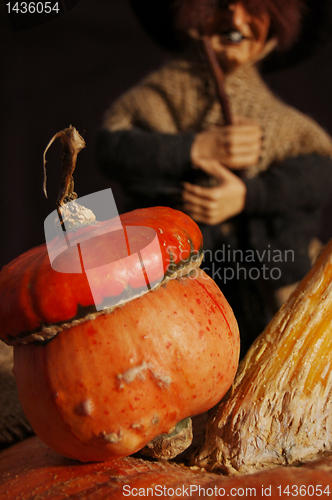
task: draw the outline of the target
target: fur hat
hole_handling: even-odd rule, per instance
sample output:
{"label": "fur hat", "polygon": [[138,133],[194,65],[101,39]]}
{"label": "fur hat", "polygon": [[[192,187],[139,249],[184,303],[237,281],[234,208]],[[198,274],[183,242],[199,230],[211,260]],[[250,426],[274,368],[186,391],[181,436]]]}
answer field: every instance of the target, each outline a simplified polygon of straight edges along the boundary
{"label": "fur hat", "polygon": [[[270,54],[264,62],[264,71],[270,71],[292,66],[301,62],[316,51],[319,47],[331,39],[332,27],[332,0],[305,0],[306,7],[302,17],[300,33],[296,41],[288,48],[282,51],[276,50]],[[130,0],[133,10],[142,26],[149,36],[164,49],[174,52],[180,52],[182,48],[181,43],[174,28],[174,11],[172,7],[174,0]]]}

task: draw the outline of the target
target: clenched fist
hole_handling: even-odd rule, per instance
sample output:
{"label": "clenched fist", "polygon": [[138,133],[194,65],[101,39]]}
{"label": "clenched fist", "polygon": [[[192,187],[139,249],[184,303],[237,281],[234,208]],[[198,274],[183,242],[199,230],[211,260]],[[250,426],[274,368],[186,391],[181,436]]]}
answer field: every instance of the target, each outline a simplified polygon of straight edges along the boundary
{"label": "clenched fist", "polygon": [[[194,167],[200,168],[215,177],[215,173],[206,170],[207,166],[205,160],[216,160],[222,165],[232,170],[246,169],[257,165],[261,154],[262,144],[262,129],[255,121],[243,117],[235,116],[233,125],[215,126],[210,129],[197,134],[191,149],[191,160]],[[212,167],[211,163],[208,167]]]}

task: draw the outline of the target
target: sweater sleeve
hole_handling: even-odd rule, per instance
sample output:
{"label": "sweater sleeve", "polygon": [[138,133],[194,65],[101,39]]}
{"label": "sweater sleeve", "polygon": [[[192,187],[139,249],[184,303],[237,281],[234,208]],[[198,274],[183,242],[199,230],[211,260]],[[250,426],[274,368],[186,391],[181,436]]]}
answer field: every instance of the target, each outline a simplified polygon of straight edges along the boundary
{"label": "sweater sleeve", "polygon": [[181,180],[190,169],[191,165],[190,156],[191,147],[195,136],[194,132],[186,132],[174,134],[147,131],[134,127],[126,130],[110,131],[105,128],[101,129],[97,137],[95,149],[97,163],[102,172],[108,177],[121,182],[139,178],[141,182],[145,179],[150,180],[154,177],[165,178],[176,180]]}
{"label": "sweater sleeve", "polygon": [[311,210],[319,207],[323,207],[328,202],[332,192],[332,159],[326,156],[322,156],[315,154],[309,154],[289,158],[277,164],[273,165],[257,177],[245,180],[247,191],[245,210],[249,215],[275,215],[285,213],[297,208],[301,208]]}

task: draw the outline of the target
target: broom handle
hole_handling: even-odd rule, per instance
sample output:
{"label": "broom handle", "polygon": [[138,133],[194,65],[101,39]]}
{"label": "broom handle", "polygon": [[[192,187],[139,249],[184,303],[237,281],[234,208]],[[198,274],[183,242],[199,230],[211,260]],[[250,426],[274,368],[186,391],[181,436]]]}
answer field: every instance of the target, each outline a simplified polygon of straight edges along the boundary
{"label": "broom handle", "polygon": [[216,84],[217,93],[219,101],[221,105],[226,125],[232,125],[232,120],[228,99],[224,87],[224,75],[219,64],[216,56],[212,48],[209,40],[207,36],[202,36],[202,43],[203,47],[208,63]]}
{"label": "broom handle", "polygon": [[[225,123],[227,125],[232,125],[232,118],[228,98],[224,88],[224,75],[218,61],[216,56],[212,48],[210,41],[205,35],[201,38],[204,51],[211,71],[215,81],[217,91],[217,95],[223,112]],[[245,170],[238,170],[237,174],[242,180],[245,176]]]}

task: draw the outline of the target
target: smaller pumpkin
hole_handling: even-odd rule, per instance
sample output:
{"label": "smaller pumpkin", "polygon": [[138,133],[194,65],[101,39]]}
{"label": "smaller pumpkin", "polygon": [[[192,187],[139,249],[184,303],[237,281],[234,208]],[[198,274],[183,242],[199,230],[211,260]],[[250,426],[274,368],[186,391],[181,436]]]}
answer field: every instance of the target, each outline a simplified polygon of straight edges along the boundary
{"label": "smaller pumpkin", "polygon": [[[95,461],[127,456],[140,450],[155,437],[172,429],[176,423],[189,416],[205,412],[219,401],[229,388],[236,373],[239,355],[239,332],[233,312],[217,286],[199,267],[202,250],[202,237],[197,225],[186,214],[164,207],[132,211],[120,217],[122,226],[129,235],[133,229],[134,238],[125,238],[131,250],[128,260],[117,239],[119,219],[80,226],[65,234],[69,247],[61,253],[55,267],[51,266],[48,249],[61,247],[63,238],[62,232],[49,244],[31,250],[5,267],[0,274],[0,334],[2,339],[14,345],[14,371],[23,408],[34,430],[46,444],[63,455],[83,461]],[[59,208],[63,217],[63,201],[74,200],[72,176],[74,151],[73,142],[77,132],[67,128],[61,136],[65,150],[64,188],[59,198]],[[77,248],[84,239],[84,272],[70,273],[77,264]],[[144,243],[147,232],[153,230],[159,245]],[[144,250],[143,271],[141,261],[134,257]],[[110,263],[111,272],[105,272],[104,263]],[[96,255],[103,264],[96,267]]]}

